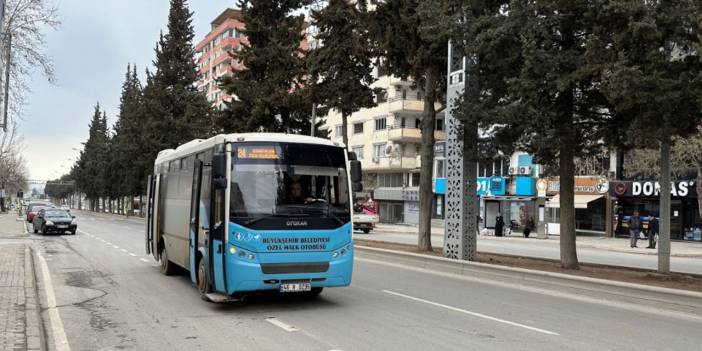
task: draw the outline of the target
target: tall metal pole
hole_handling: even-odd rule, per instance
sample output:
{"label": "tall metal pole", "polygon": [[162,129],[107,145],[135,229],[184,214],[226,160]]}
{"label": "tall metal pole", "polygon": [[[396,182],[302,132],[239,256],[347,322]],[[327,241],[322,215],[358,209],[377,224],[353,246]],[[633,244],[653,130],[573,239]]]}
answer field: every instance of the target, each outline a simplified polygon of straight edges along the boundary
{"label": "tall metal pole", "polygon": [[310,135],[314,137],[315,135],[316,117],[316,104],[313,104],[312,111],[311,129],[311,133]]}
{"label": "tall metal pole", "polygon": [[671,201],[670,161],[670,143],[669,139],[665,139],[661,144],[661,162],[660,166],[661,170],[660,191],[660,228],[658,248],[658,273],[670,273],[670,223]]}

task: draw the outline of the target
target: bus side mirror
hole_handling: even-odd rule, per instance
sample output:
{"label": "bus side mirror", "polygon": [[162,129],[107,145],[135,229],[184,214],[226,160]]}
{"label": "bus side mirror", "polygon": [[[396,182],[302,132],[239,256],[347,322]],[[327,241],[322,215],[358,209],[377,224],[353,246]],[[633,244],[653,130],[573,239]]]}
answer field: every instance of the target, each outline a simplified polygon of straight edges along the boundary
{"label": "bus side mirror", "polygon": [[213,155],[212,166],[212,175],[213,179],[226,178],[226,153],[217,153]]}
{"label": "bus side mirror", "polygon": [[362,173],[361,162],[357,160],[352,160],[354,161],[350,161],[350,169],[352,188],[352,192],[360,192],[363,190],[362,181]]}
{"label": "bus side mirror", "polygon": [[361,162],[356,160],[352,161],[350,161],[350,166],[351,182],[354,183],[358,183],[362,182],[362,173]]}

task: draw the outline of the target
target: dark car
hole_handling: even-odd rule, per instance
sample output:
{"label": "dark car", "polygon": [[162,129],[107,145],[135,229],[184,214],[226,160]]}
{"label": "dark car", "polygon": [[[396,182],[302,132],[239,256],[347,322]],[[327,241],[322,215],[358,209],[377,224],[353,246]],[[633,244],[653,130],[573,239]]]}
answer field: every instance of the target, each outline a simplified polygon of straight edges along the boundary
{"label": "dark car", "polygon": [[51,208],[54,206],[46,203],[31,203],[27,205],[27,212],[26,210],[27,216],[27,222],[32,223],[33,219],[40,210],[46,208]]}
{"label": "dark car", "polygon": [[40,230],[44,235],[51,232],[64,233],[67,231],[75,235],[77,228],[77,224],[74,216],[71,215],[68,211],[59,209],[49,208],[45,208],[40,210],[33,220],[33,229],[34,233],[38,233]]}

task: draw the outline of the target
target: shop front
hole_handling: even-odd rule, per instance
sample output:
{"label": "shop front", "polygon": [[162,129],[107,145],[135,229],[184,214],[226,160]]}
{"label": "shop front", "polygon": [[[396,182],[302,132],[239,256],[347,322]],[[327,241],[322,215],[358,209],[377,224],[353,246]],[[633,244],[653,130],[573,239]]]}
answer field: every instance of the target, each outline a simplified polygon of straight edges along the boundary
{"label": "shop front", "polygon": [[[616,181],[610,183],[609,190],[610,194],[615,200],[615,212],[613,219],[614,232],[616,236],[629,237],[629,232],[627,222],[636,210],[641,217],[643,229],[647,230],[649,216],[660,217],[659,197],[660,187],[659,183],[654,181]],[[670,232],[671,240],[702,242],[702,220],[700,213],[698,200],[702,187],[697,187],[695,181],[687,180],[685,181],[676,181],[671,183],[671,208],[670,217],[671,221]]]}
{"label": "shop front", "polygon": [[[484,221],[484,227],[488,229],[494,229],[497,217],[502,216],[506,227],[510,227],[513,231],[520,232],[525,228],[530,218],[536,223],[538,208],[535,187],[535,180],[531,177],[516,177],[511,179],[508,187],[506,177],[482,177],[478,179],[478,194],[481,198],[481,216]],[[508,195],[507,192],[508,188],[512,189]]]}
{"label": "shop front", "polygon": [[[575,194],[574,199],[576,234],[605,235],[606,231],[607,217],[607,195],[609,184],[606,178],[595,176],[580,176],[575,178]],[[542,179],[538,182],[546,189],[546,196],[550,198],[546,203],[546,230],[549,235],[560,235],[560,182],[558,177],[554,178]]]}

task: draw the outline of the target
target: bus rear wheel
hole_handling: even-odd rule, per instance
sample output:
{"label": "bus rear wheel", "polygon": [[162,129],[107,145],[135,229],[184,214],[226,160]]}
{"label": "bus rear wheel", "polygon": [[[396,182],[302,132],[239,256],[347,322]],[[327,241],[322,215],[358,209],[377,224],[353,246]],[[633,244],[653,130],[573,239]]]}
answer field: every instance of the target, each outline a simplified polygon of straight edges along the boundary
{"label": "bus rear wheel", "polygon": [[209,302],[210,300],[206,295],[212,292],[211,285],[209,281],[205,265],[205,260],[202,258],[200,258],[198,266],[197,279],[198,290],[199,290],[202,299]]}
{"label": "bus rear wheel", "polygon": [[176,269],[175,264],[173,264],[168,258],[168,254],[164,244],[164,248],[163,248],[160,256],[160,260],[161,270],[163,274],[168,276],[173,275],[176,273]]}

